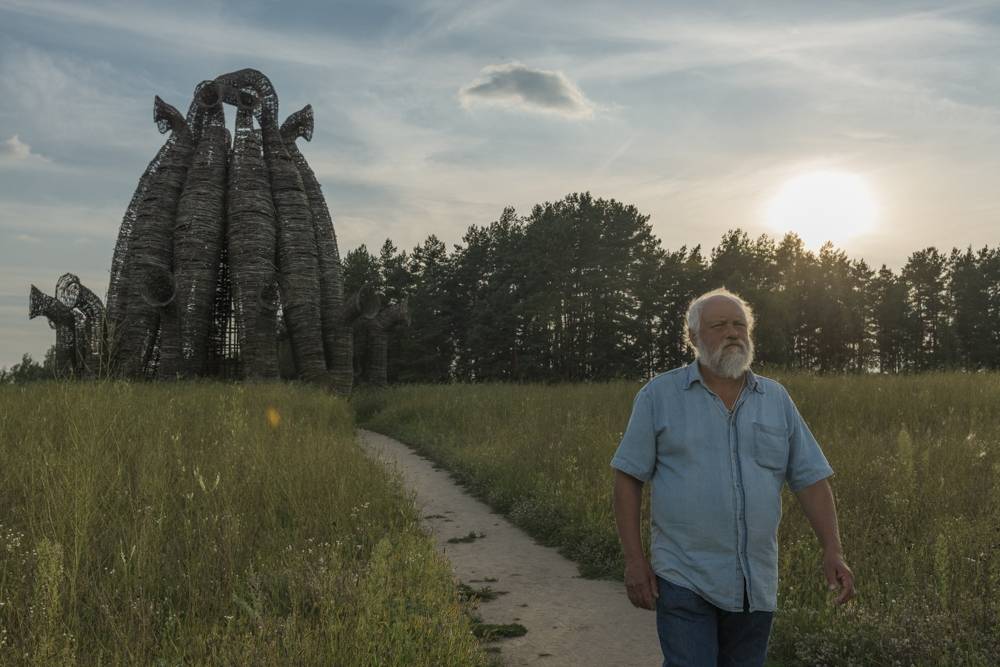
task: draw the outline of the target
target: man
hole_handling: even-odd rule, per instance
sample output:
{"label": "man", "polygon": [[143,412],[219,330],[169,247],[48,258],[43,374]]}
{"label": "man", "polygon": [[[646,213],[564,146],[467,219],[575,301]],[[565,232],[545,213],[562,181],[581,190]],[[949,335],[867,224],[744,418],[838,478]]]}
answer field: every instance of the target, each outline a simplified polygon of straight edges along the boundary
{"label": "man", "polygon": [[[638,392],[626,431],[611,463],[615,470],[614,505],[617,526],[625,557],[625,583],[632,605],[656,611],[658,632],[666,666],[701,667],[763,665],[777,596],[777,530],[781,512],[781,488],[787,481],[821,543],[823,571],[831,590],[840,590],[834,602],[842,605],[854,596],[854,576],[843,558],[832,491],[826,479],[833,471],[783,386],[750,371],[754,350],[751,337],[754,321],[751,308],[735,294],[719,288],[692,301],[687,314],[687,338],[697,357],[691,364],[656,376]],[[652,524],[651,563],[643,552],[640,535],[641,484],[652,482]]]}

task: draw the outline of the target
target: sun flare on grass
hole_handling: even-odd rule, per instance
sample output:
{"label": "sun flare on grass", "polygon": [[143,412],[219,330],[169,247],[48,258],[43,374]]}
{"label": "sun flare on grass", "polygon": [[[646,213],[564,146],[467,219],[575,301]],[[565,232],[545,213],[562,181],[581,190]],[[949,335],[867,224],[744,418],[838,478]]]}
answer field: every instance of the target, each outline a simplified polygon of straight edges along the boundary
{"label": "sun flare on grass", "polygon": [[766,223],[779,237],[791,231],[799,236],[808,248],[817,249],[826,241],[832,241],[838,247],[845,242],[870,232],[876,228],[878,213],[878,203],[871,189],[861,176],[847,172],[831,171],[815,171],[798,175],[786,181],[768,203],[765,214]]}

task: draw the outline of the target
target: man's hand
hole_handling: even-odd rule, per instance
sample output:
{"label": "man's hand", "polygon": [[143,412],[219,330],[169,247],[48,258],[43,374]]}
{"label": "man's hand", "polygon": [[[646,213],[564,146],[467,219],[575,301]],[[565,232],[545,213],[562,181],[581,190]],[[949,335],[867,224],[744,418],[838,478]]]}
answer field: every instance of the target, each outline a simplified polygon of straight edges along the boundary
{"label": "man's hand", "polygon": [[628,596],[632,604],[637,607],[654,611],[658,595],[658,583],[655,575],[646,557],[639,557],[634,559],[626,561],[624,578]]}
{"label": "man's hand", "polygon": [[837,551],[832,551],[824,554],[823,561],[823,571],[831,591],[841,590],[839,594],[833,602],[837,605],[841,605],[853,598],[856,594],[854,583],[854,574],[845,562],[841,553]]}
{"label": "man's hand", "polygon": [[855,596],[854,574],[843,559],[834,500],[832,491],[827,480],[823,479],[796,492],[796,496],[823,549],[823,572],[831,591],[841,590],[833,604],[842,605]]}
{"label": "man's hand", "polygon": [[616,522],[625,557],[625,572],[624,576],[628,597],[634,606],[650,610],[655,609],[655,599],[658,595],[658,586],[656,577],[645,555],[640,534],[640,514],[642,482],[619,470],[616,470],[613,498]]}

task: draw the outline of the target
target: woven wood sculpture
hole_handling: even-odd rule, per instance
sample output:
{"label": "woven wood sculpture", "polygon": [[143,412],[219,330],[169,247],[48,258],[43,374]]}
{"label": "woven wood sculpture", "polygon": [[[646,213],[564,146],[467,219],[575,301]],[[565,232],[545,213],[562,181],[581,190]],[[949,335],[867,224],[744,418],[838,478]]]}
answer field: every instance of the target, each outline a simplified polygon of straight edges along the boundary
{"label": "woven wood sculpture", "polygon": [[[351,352],[350,360],[353,365],[353,330],[355,326],[363,326],[364,322],[369,321],[378,314],[381,304],[381,298],[371,286],[365,286],[346,300],[337,315],[337,321],[342,328],[347,330],[346,338],[348,348]],[[353,376],[353,366],[351,372]]]}
{"label": "woven wood sculpture", "polygon": [[[122,220],[112,262],[106,314],[95,320],[98,299],[76,281],[67,283],[68,294],[76,289],[73,306],[59,295],[55,300],[32,287],[30,316],[46,315],[57,332],[57,363],[93,374],[104,359],[114,372],[126,378],[173,379],[206,376],[275,379],[279,376],[278,339],[287,332],[297,377],[349,394],[353,381],[352,330],[359,320],[375,318],[380,299],[369,287],[345,300],[341,265],[333,223],[317,179],[295,142],[299,138],[312,140],[313,112],[309,105],[278,124],[278,97],[269,79],[257,70],[243,69],[197,84],[186,117],[158,97],[154,101],[154,122],[168,138],[143,173]],[[225,127],[224,103],[237,107],[234,136]]]}
{"label": "woven wood sculpture", "polygon": [[[29,319],[44,315],[56,333],[55,356],[55,370],[57,377],[71,377],[79,375],[82,371],[82,356],[76,342],[77,318],[84,319],[83,315],[66,306],[53,297],[43,293],[35,285],[31,285],[29,301]],[[84,328],[82,321],[80,329]]]}
{"label": "woven wood sculpture", "polygon": [[207,369],[209,340],[212,335],[213,315],[225,229],[225,203],[227,168],[230,140],[218,87],[213,82],[202,82],[195,92],[195,108],[189,114],[188,122],[197,124],[194,152],[177,207],[173,231],[173,300],[161,311],[159,373],[164,378],[188,378],[205,375]]}
{"label": "woven wood sculpture", "polygon": [[78,352],[78,372],[84,377],[95,377],[100,373],[103,345],[105,337],[105,306],[97,295],[81,283],[78,277],[71,273],[66,273],[58,279],[55,291],[55,298],[68,309],[81,313],[82,317],[75,317],[75,339]]}
{"label": "woven wood sculpture", "polygon": [[277,271],[275,264],[277,233],[275,213],[266,164],[263,157],[261,132],[252,126],[259,100],[253,91],[242,91],[238,98],[235,136],[230,161],[227,213],[228,230],[227,247],[240,354],[245,376],[249,378],[273,378],[278,376],[278,361],[275,337],[278,327],[277,311],[278,303]]}
{"label": "woven wood sculpture", "polygon": [[375,317],[367,321],[367,337],[368,349],[367,360],[368,366],[366,374],[369,383],[376,387],[382,387],[387,385],[388,333],[394,328],[401,325],[410,325],[410,315],[408,303],[405,299],[400,302],[382,309]]}

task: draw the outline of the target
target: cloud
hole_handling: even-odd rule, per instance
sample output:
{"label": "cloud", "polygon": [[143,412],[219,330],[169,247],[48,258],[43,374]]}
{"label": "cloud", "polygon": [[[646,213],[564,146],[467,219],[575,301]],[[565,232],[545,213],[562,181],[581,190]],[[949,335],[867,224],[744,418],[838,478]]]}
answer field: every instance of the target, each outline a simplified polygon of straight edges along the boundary
{"label": "cloud", "polygon": [[480,78],[461,89],[459,95],[464,107],[477,103],[508,106],[525,110],[553,113],[572,118],[591,118],[594,112],[594,105],[563,72],[534,69],[520,63],[487,66],[482,70]]}
{"label": "cloud", "polygon": [[141,77],[129,73],[121,67],[73,54],[50,53],[36,47],[16,42],[0,49],[0,96],[4,101],[0,117],[28,136],[44,136],[52,160],[59,164],[102,161],[111,152],[117,157],[153,151],[139,149],[149,142],[162,143],[151,121],[151,97],[136,95],[135,90],[145,90]]}
{"label": "cloud", "polygon": [[0,155],[18,160],[27,159],[31,153],[30,146],[20,140],[18,135],[14,133],[11,137],[0,144]]}
{"label": "cloud", "polygon": [[15,134],[0,143],[0,161],[26,161],[31,160],[47,162],[47,158],[32,152],[31,146],[20,139],[18,134]]}
{"label": "cloud", "polygon": [[205,3],[209,6],[196,12],[140,6],[136,3],[96,3],[56,2],[49,0],[3,0],[1,10],[17,14],[62,22],[78,28],[106,29],[139,36],[153,43],[162,44],[188,55],[192,53],[247,57],[325,67],[337,62],[365,62],[357,49],[322,34],[291,34],[269,27],[255,27],[225,17],[210,7],[216,3]]}
{"label": "cloud", "polygon": [[41,239],[35,236],[27,234],[19,234],[15,236],[16,240],[27,243],[40,243]]}

